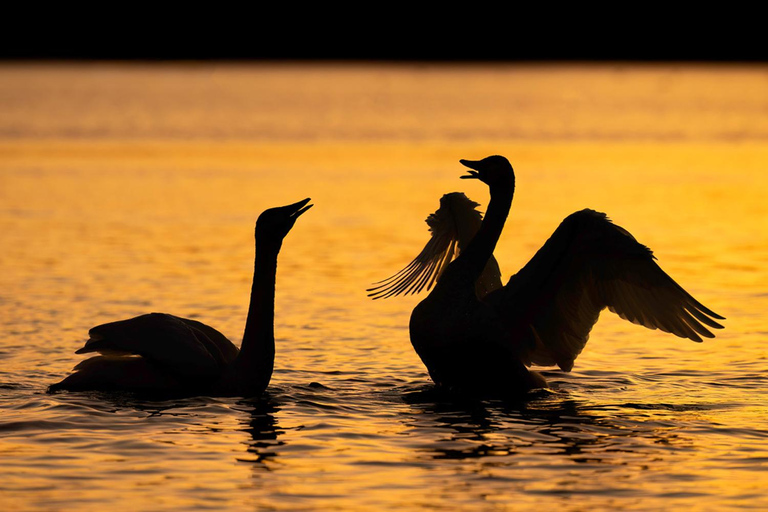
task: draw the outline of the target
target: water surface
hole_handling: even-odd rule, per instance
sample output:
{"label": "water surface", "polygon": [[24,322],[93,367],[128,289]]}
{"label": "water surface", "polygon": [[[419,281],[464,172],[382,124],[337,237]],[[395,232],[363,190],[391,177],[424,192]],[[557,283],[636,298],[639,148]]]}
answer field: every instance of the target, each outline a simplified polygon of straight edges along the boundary
{"label": "water surface", "polygon": [[[7,510],[392,510],[396,509],[521,510],[551,504],[565,510],[723,510],[768,508],[767,336],[763,313],[768,309],[768,204],[768,70],[764,67],[644,66],[440,66],[5,64],[0,67],[0,375],[0,495]],[[653,249],[662,267],[703,303],[729,319],[717,338],[698,344],[638,327],[604,312],[572,373],[544,369],[552,387],[521,404],[454,402],[436,393],[408,338],[408,317],[420,296],[370,301],[364,288],[401,268],[421,249],[428,235],[424,220],[445,192],[462,191],[485,207],[489,197],[483,184],[458,180],[461,158],[478,158],[504,153],[516,167],[518,188],[509,220],[496,252],[505,280],[529,259],[567,214],[588,206],[602,211]],[[315,205],[286,238],[279,259],[276,304],[277,367],[267,394],[259,400],[202,397],[165,401],[108,393],[44,393],[47,385],[65,376],[80,359],[75,353],[92,325],[157,310],[203,320],[239,343],[245,319],[253,259],[253,224],[261,210],[312,196]]]}

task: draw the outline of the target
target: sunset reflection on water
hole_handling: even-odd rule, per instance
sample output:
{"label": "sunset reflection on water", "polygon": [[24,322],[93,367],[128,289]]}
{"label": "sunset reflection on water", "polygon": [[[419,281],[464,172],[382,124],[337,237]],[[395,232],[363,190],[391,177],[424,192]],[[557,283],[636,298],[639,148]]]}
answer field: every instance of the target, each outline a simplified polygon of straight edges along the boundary
{"label": "sunset reflection on water", "polygon": [[[0,68],[1,92],[15,104],[0,125],[0,389],[3,501],[9,509],[168,510],[265,508],[277,510],[528,509],[555,502],[562,509],[704,510],[766,506],[766,349],[768,177],[763,69],[469,68],[218,67],[206,73],[197,68],[97,68],[90,73],[68,67]],[[479,158],[498,152],[515,166],[518,189],[497,253],[504,281],[530,258],[568,213],[587,207],[603,211],[654,251],[660,266],[703,303],[728,319],[716,339],[697,344],[638,327],[604,312],[572,373],[544,371],[553,386],[524,404],[454,403],[436,394],[408,339],[408,318],[420,295],[371,302],[364,289],[409,263],[428,239],[425,219],[445,192],[462,191],[486,208],[488,187],[461,180],[460,158]],[[201,398],[157,402],[129,396],[97,393],[44,394],[45,387],[70,371],[91,325],[160,310],[205,321],[239,344],[245,319],[253,260],[253,226],[260,211],[307,197],[315,204],[286,238],[278,262],[275,329],[277,340],[276,369],[268,395],[260,400]],[[83,118],[49,91],[51,84],[89,108]],[[109,117],[120,110],[108,98],[124,99],[133,122]],[[432,96],[417,92],[428,85],[438,88]]]}

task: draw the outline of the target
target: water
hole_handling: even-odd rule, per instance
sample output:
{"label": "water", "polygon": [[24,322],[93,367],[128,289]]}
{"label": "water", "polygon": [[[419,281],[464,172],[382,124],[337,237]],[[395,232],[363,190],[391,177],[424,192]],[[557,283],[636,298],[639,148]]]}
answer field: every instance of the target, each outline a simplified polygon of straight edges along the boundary
{"label": "water", "polygon": [[[629,66],[231,65],[3,64],[0,68],[0,492],[5,510],[526,510],[551,504],[563,510],[716,510],[768,508],[767,334],[763,319],[767,306],[768,68],[758,67]],[[428,236],[424,219],[444,192],[461,191],[486,206],[487,188],[460,179],[459,158],[480,158],[494,152],[508,156],[517,170],[518,189],[510,218],[496,252],[505,279],[525,263],[566,215],[585,206],[604,211],[654,250],[662,267],[706,305],[729,319],[716,339],[697,344],[635,326],[604,312],[572,373],[545,370],[552,387],[521,404],[451,402],[436,393],[408,340],[407,318],[420,296],[370,302],[364,288],[404,266],[420,249]],[[65,376],[81,357],[75,355],[90,326],[155,310],[201,319],[239,343],[245,319],[252,266],[254,220],[263,209],[308,197],[316,204],[288,235],[279,258],[276,305],[277,367],[267,394],[259,400],[204,397],[154,402],[127,395],[95,393],[45,394],[45,387]]]}

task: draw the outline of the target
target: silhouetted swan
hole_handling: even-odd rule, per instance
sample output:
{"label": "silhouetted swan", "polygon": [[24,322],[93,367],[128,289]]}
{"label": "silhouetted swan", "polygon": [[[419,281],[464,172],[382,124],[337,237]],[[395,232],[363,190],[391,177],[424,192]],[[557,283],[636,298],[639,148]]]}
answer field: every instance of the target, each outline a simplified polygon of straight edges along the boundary
{"label": "silhouetted swan", "polygon": [[307,205],[309,198],[293,204],[265,210],[258,218],[255,230],[255,266],[248,314],[240,350],[216,329],[196,321],[161,313],[152,313],[125,320],[100,325],[89,330],[90,338],[77,354],[97,352],[103,354],[83,361],[75,367],[76,371],[60,382],[49,387],[49,391],[64,390],[118,390],[144,392],[257,396],[265,390],[271,378],[275,353],[274,330],[274,306],[277,258],[283,239],[292,228],[297,218],[314,205]]}
{"label": "silhouetted swan", "polygon": [[611,222],[605,214],[587,209],[569,215],[534,257],[503,286],[493,252],[509,212],[515,187],[514,171],[506,158],[496,155],[477,161],[460,160],[471,171],[460,178],[478,179],[489,186],[491,199],[484,219],[474,208],[478,205],[459,192],[444,195],[439,209],[426,219],[432,235],[422,252],[401,271],[368,290],[374,299],[418,292],[435,284],[430,294],[413,310],[410,322],[411,342],[436,384],[460,390],[490,395],[507,395],[547,385],[543,377],[527,370],[526,365],[558,365],[563,371],[570,371],[602,309],[607,308],[628,321],[697,341],[714,335],[705,327],[722,328],[713,318],[724,319],[694,299],[655,263],[651,250],[637,242],[629,232]]}

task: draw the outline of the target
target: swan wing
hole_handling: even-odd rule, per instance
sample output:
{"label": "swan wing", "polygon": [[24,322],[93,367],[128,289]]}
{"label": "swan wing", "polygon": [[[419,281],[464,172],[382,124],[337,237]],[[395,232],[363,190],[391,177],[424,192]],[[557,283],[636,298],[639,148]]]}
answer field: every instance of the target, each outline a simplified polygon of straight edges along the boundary
{"label": "swan wing", "polygon": [[195,320],[179,317],[175,317],[188,325],[196,333],[198,340],[202,342],[208,351],[216,359],[218,366],[228,365],[238,356],[239,350],[227,337],[217,330],[201,322]]}
{"label": "swan wing", "polygon": [[[75,352],[79,354],[96,352],[106,355],[138,355],[155,362],[182,376],[193,377],[214,376],[220,374],[225,365],[233,358],[232,352],[237,350],[220,332],[196,321],[161,313],[151,313],[129,319],[99,325],[89,331],[90,338],[83,347]],[[229,343],[230,347],[225,346],[224,339]]]}
{"label": "swan wing", "polygon": [[522,329],[528,342],[523,355],[526,364],[555,365],[568,372],[587,342],[589,334],[601,311],[605,308],[634,323],[700,342],[703,337],[715,337],[708,328],[723,328],[713,319],[724,319],[696,300],[658,266],[650,249],[636,241],[628,231],[612,223],[605,214],[588,209],[569,215],[527,265],[513,276],[503,290],[489,299],[517,329]]}
{"label": "swan wing", "polygon": [[[482,221],[482,214],[476,209],[479,205],[462,193],[454,192],[445,195],[441,198],[438,210],[428,216],[426,220],[431,236],[419,255],[404,268],[392,276],[377,283],[367,290],[373,299],[386,298],[402,294],[405,295],[418,293],[424,289],[429,290],[440,277],[445,269],[476,234]],[[492,256],[476,285],[478,296],[482,297],[493,290],[502,288],[499,266]]]}

